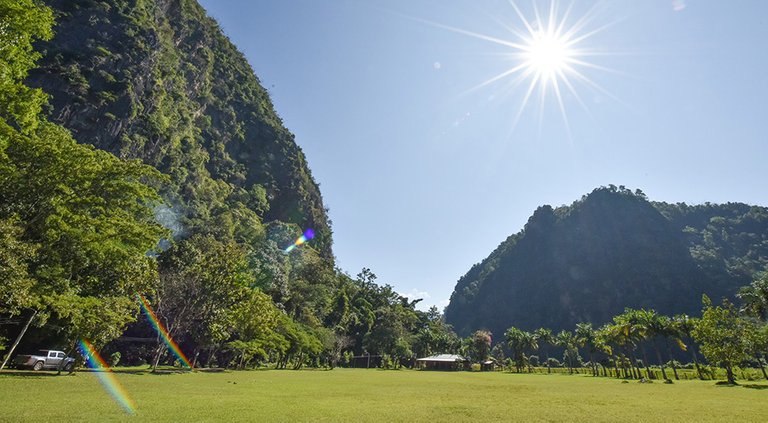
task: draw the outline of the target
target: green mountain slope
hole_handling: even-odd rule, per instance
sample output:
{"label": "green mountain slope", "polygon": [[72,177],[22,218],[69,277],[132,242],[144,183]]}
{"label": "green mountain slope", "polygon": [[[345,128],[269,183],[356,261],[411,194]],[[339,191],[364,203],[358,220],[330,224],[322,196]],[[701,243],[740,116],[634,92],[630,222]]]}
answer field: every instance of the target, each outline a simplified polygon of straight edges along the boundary
{"label": "green mountain slope", "polygon": [[482,262],[474,266],[458,281],[445,314],[447,320],[462,336],[480,328],[489,329],[499,337],[509,325],[531,330],[541,326],[556,329],[572,329],[576,322],[591,322],[597,325],[607,322],[626,307],[653,308],[662,313],[680,313],[699,314],[701,294],[706,292],[711,298],[732,297],[740,286],[748,284],[755,272],[764,270],[768,264],[768,208],[735,204],[694,206],[649,202],[642,193],[612,186],[598,189],[571,205],[553,209],[549,206],[539,207],[521,232],[508,238]]}
{"label": "green mountain slope", "polygon": [[316,230],[314,245],[325,258],[332,258],[330,225],[318,186],[312,176],[303,153],[275,111],[267,93],[243,56],[194,0],[51,0],[46,2],[56,13],[55,38],[38,46],[44,55],[39,68],[30,75],[28,83],[51,94],[51,119],[69,129],[80,143],[88,143],[124,158],[139,158],[170,176],[171,182],[163,191],[187,230],[221,235],[257,221],[279,220]]}

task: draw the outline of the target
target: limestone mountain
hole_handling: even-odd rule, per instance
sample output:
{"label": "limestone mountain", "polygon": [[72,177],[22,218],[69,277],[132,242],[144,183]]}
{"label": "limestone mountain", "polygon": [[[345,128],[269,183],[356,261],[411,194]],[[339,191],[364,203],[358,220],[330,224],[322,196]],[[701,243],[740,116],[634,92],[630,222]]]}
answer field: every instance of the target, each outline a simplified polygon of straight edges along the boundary
{"label": "limestone mountain", "polygon": [[477,329],[488,329],[500,337],[510,325],[533,331],[537,328],[572,329],[577,322],[591,322],[597,326],[607,322],[626,307],[655,309],[664,314],[685,313],[697,315],[701,308],[701,294],[705,293],[713,298],[732,297],[740,287],[749,283],[756,272],[765,270],[768,263],[768,208],[735,203],[694,206],[649,202],[641,191],[631,192],[622,186],[597,189],[570,205],[554,209],[550,206],[538,207],[521,232],[507,238],[482,262],[473,266],[457,283],[445,313],[446,319],[463,336]]}
{"label": "limestone mountain", "polygon": [[138,158],[167,174],[171,180],[163,189],[164,196],[182,218],[183,225],[194,232],[212,232],[217,235],[247,238],[253,234],[239,233],[264,221],[277,220],[316,230],[315,246],[325,258],[332,258],[330,225],[318,186],[312,176],[303,152],[274,109],[268,94],[246,60],[199,4],[193,0],[46,0],[56,15],[55,37],[37,48],[44,54],[37,70],[31,73],[28,83],[50,93],[51,119],[69,129],[77,140],[126,158]]}

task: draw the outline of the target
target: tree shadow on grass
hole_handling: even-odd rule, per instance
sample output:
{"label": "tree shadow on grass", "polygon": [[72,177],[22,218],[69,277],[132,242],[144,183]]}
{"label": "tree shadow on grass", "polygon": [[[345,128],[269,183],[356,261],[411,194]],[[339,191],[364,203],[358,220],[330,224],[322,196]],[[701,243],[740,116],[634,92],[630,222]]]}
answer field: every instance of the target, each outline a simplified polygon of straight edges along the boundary
{"label": "tree shadow on grass", "polygon": [[760,384],[743,384],[745,385],[741,385],[745,388],[754,389],[758,389],[760,390],[764,389],[768,389],[768,385]]}
{"label": "tree shadow on grass", "polygon": [[37,378],[42,378],[46,377],[57,376],[57,371],[42,371],[20,370],[4,370],[0,372],[0,377],[14,377]]}
{"label": "tree shadow on grass", "polygon": [[742,386],[737,383],[731,383],[727,381],[719,381],[715,383],[716,388],[717,387],[735,387]]}

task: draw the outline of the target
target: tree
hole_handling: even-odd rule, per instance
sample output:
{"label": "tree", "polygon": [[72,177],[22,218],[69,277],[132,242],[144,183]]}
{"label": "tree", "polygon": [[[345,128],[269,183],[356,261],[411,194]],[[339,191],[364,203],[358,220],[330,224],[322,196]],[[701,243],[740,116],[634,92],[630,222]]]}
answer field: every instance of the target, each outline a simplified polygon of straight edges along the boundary
{"label": "tree", "polygon": [[624,346],[625,338],[617,325],[607,324],[600,327],[597,332],[597,335],[603,345],[605,345],[605,350],[612,358],[612,363],[615,371],[615,375],[617,378],[621,378],[620,367],[624,370],[624,377],[628,377],[628,373],[624,364],[628,361],[621,351]]}
{"label": "tree", "polygon": [[591,323],[577,323],[575,334],[577,344],[582,347],[586,347],[589,352],[589,357],[590,365],[592,368],[593,376],[597,376],[598,372],[594,354],[601,349],[601,346],[595,330],[593,328]]}
{"label": "tree", "polygon": [[741,288],[737,296],[742,302],[741,312],[763,321],[768,321],[768,272],[764,272],[762,276],[754,281],[748,286]]}
{"label": "tree", "polygon": [[[255,327],[248,328],[249,323],[255,326],[255,322],[237,322],[235,318],[245,308],[265,308],[262,298],[251,290],[252,279],[248,271],[244,251],[234,243],[224,244],[209,236],[196,235],[178,243],[160,255],[160,286],[152,297],[155,312],[173,338],[186,337],[196,352],[200,347],[215,346],[229,337],[229,331],[234,325],[248,331],[258,331]],[[155,369],[166,346],[160,341],[152,363]],[[268,320],[257,324],[269,324]]]}
{"label": "tree", "polygon": [[726,370],[728,384],[736,384],[732,367],[749,358],[750,344],[749,346],[750,332],[748,322],[739,316],[735,306],[725,300],[721,306],[713,306],[710,299],[704,294],[702,301],[704,306],[701,319],[697,321],[692,334],[701,345],[701,350],[710,363],[718,364]]}
{"label": "tree", "polygon": [[748,321],[748,331],[749,353],[757,362],[766,380],[768,380],[768,373],[766,373],[765,364],[765,355],[768,350],[768,324],[764,324],[754,321]]}
{"label": "tree", "polygon": [[[87,336],[96,344],[118,336],[125,324],[133,320],[138,308],[131,299],[134,294],[153,288],[157,279],[156,264],[152,254],[160,239],[168,234],[155,220],[153,209],[160,201],[155,188],[165,180],[157,171],[136,161],[124,161],[108,153],[77,144],[66,130],[45,120],[39,113],[47,97],[39,90],[26,87],[23,80],[39,55],[32,50],[32,41],[51,37],[52,13],[30,0],[1,0],[0,6],[0,101],[0,222],[9,229],[8,242],[1,250],[15,249],[16,262],[10,263],[11,278],[3,281],[0,290],[3,312],[14,314],[26,312],[41,324],[53,316],[72,345],[80,338]],[[14,292],[12,298],[4,294],[10,291]]]}
{"label": "tree", "polygon": [[578,355],[577,343],[577,339],[572,332],[563,330],[555,336],[555,338],[557,345],[565,349],[564,355],[564,359],[568,364],[569,369],[569,373],[572,374],[574,370],[574,360]]}
{"label": "tree", "polygon": [[492,333],[486,330],[479,330],[474,332],[471,338],[471,345],[469,357],[473,362],[481,362],[487,360],[490,354],[492,339]]}
{"label": "tree", "polygon": [[[640,324],[640,320],[637,310],[626,308],[623,313],[613,317],[613,328],[616,336],[616,340],[624,349],[630,361],[630,367],[634,378],[641,378],[641,372],[637,364],[634,352],[646,336],[646,327]],[[647,360],[642,364],[646,366]]]}
{"label": "tree", "polygon": [[13,316],[19,314],[26,309],[35,308],[39,303],[40,299],[34,294],[35,280],[29,271],[29,264],[34,258],[38,249],[37,245],[29,243],[22,239],[23,229],[17,218],[0,219],[0,278],[3,282],[0,286],[0,312],[9,314]]}
{"label": "tree", "polygon": [[[643,335],[643,338],[651,340],[659,362],[664,380],[668,379],[665,369],[664,363],[657,341],[658,337],[665,337],[668,324],[668,317],[659,315],[655,310],[640,309],[642,310],[632,310],[635,322],[639,327]],[[652,377],[648,368],[648,362],[646,358],[645,362],[648,378]]]}
{"label": "tree", "polygon": [[551,373],[550,361],[549,359],[548,348],[546,348],[546,345],[553,345],[554,339],[551,329],[541,327],[533,332],[539,346],[545,346],[545,351],[547,367],[548,373]]}
{"label": "tree", "polygon": [[512,358],[515,362],[517,372],[520,373],[524,366],[528,365],[526,351],[538,349],[538,343],[536,337],[530,333],[514,327],[509,327],[505,333],[505,338],[512,353]]}
{"label": "tree", "polygon": [[28,134],[33,132],[39,124],[41,109],[48,99],[42,90],[30,88],[23,82],[41,55],[33,50],[33,43],[38,40],[48,40],[52,37],[53,15],[49,8],[41,6],[32,0],[0,0],[0,43],[3,47],[0,51],[0,119],[0,160],[11,135],[15,133]]}
{"label": "tree", "polygon": [[268,296],[257,289],[245,290],[243,299],[232,306],[229,310],[232,326],[231,331],[235,339],[228,342],[228,346],[240,353],[239,367],[244,367],[252,358],[257,356],[267,358],[270,351],[275,348],[274,342],[276,335],[275,331],[277,327],[281,313]]}
{"label": "tree", "polygon": [[[692,357],[699,379],[704,381],[704,378],[699,364],[694,344],[693,343],[693,331],[696,326],[698,319],[690,317],[686,315],[675,315],[672,320],[673,325],[675,325],[675,331],[680,337],[680,346],[682,350],[691,350]],[[682,342],[682,337],[686,337],[690,342],[686,344]]]}

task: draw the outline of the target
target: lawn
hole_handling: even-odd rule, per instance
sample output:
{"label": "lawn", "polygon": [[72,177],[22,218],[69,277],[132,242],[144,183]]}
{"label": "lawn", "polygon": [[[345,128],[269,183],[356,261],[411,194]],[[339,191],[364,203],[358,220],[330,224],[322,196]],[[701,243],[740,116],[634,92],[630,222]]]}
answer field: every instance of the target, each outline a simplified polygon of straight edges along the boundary
{"label": "lawn", "polygon": [[93,373],[80,372],[73,376],[53,376],[47,373],[17,372],[0,373],[0,421],[16,422],[113,421],[388,421],[527,421],[715,421],[768,422],[768,385],[764,382],[744,382],[745,386],[733,387],[717,386],[711,381],[681,381],[671,385],[659,383],[645,384],[579,375],[563,375],[462,372],[395,371],[352,369],[336,369],[331,371],[314,370],[296,371],[269,370],[213,373],[149,374],[143,371],[119,372],[117,378],[136,405],[136,414],[128,415],[109,396]]}

